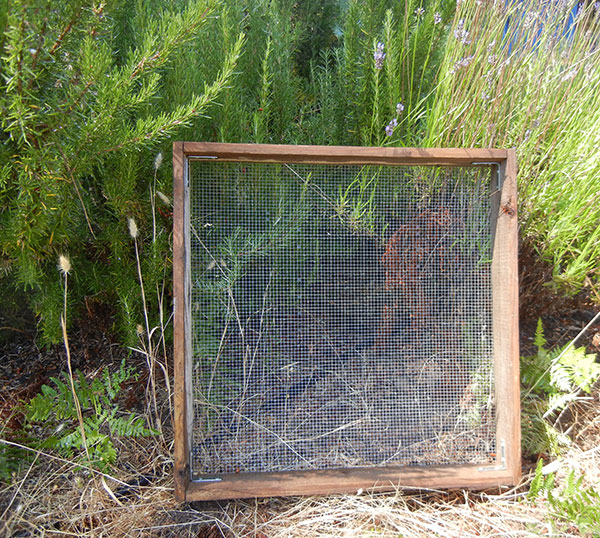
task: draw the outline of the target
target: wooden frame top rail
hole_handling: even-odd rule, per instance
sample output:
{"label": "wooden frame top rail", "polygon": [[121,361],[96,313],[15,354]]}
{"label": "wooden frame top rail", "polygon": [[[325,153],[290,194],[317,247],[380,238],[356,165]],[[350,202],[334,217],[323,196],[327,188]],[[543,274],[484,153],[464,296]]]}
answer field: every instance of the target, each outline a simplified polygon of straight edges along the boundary
{"label": "wooden frame top rail", "polygon": [[465,166],[475,164],[500,164],[508,158],[509,150],[501,149],[425,148],[379,147],[278,145],[270,144],[241,144],[190,142],[183,142],[183,153],[185,157],[206,159],[211,158],[226,161],[289,163],[356,165],[424,165]]}

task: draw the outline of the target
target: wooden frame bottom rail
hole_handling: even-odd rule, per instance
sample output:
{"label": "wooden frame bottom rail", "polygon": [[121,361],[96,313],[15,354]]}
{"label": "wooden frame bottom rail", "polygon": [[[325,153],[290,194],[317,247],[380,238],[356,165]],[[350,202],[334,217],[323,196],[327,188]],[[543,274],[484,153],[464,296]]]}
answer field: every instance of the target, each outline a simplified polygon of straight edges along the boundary
{"label": "wooden frame bottom rail", "polygon": [[470,465],[390,467],[380,468],[357,468],[311,471],[302,471],[267,473],[244,473],[207,476],[200,481],[190,481],[185,496],[186,502],[280,496],[313,495],[340,493],[355,493],[360,490],[375,492],[393,491],[397,489],[448,489],[459,488],[484,489],[497,487],[518,482],[519,476],[511,474],[507,469],[500,470],[492,466],[480,466]]}

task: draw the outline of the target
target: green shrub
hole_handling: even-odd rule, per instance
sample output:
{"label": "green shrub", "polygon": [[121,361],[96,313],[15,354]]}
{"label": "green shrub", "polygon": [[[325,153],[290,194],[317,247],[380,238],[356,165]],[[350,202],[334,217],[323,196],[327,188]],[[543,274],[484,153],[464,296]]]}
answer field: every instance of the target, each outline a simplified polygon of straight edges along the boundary
{"label": "green shrub", "polygon": [[[0,5],[1,81],[0,108],[0,278],[26,293],[46,341],[60,341],[61,290],[53,269],[58,254],[68,253],[74,265],[68,319],[75,319],[85,297],[114,305],[122,340],[132,347],[137,341],[136,328],[143,318],[133,245],[127,233],[127,218],[134,217],[140,229],[139,244],[152,328],[157,325],[158,296],[170,274],[170,202],[158,194],[171,192],[170,141],[174,138],[207,141],[357,145],[518,147],[521,231],[554,266],[554,282],[571,293],[580,289],[587,276],[597,274],[600,255],[600,163],[594,150],[600,142],[600,50],[595,46],[599,20],[594,5],[584,8],[567,31],[572,6],[538,8],[526,2],[493,3],[445,0],[294,1],[288,0],[175,0],[114,1],[100,6],[81,0],[56,5],[46,0],[17,0]],[[159,149],[166,162],[157,172],[152,166]],[[239,36],[245,34],[244,55]]]}
{"label": "green shrub", "polygon": [[[133,248],[127,234],[127,217],[135,216],[146,239],[152,235],[152,164],[156,145],[167,140],[207,110],[232,77],[242,44],[240,36],[233,36],[214,76],[188,89],[184,99],[174,103],[165,98],[165,82],[173,60],[209,21],[219,5],[216,0],[196,0],[165,10],[166,2],[131,2],[120,0],[103,5],[81,0],[59,4],[45,0],[13,0],[7,13],[2,30],[0,105],[0,265],[14,283],[27,291],[34,311],[40,320],[43,338],[52,342],[60,339],[59,315],[63,295],[55,274],[55,261],[60,253],[68,252],[74,267],[71,305],[81,305],[84,295],[115,304],[127,342],[135,342],[135,328],[141,317]],[[152,290],[168,270],[168,260],[170,221],[159,217],[157,230],[143,252],[145,276]],[[159,183],[158,189],[170,193],[170,179]],[[150,6],[157,8],[144,20]]]}
{"label": "green shrub", "polygon": [[576,477],[574,471],[569,472],[562,486],[557,486],[554,473],[543,474],[543,460],[539,459],[535,474],[528,493],[528,500],[534,504],[539,497],[545,497],[550,505],[549,516],[548,520],[556,531],[560,531],[563,526],[571,528],[574,524],[580,533],[585,536],[598,536],[600,532],[600,494],[596,488],[583,486],[583,476]]}

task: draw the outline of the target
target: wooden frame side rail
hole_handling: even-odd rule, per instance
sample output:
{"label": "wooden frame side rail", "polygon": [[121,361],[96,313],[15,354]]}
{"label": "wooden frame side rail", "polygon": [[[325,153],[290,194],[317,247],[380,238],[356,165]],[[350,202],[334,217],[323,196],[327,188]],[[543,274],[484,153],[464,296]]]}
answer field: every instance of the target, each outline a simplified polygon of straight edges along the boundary
{"label": "wooden frame side rail", "polygon": [[[517,257],[518,241],[516,155],[514,150],[489,149],[389,148],[329,146],[301,146],[176,142],[173,147],[174,198],[173,225],[174,329],[174,361],[175,439],[174,472],[175,497],[178,502],[189,501],[289,495],[300,495],[354,492],[361,488],[377,491],[392,490],[398,488],[451,488],[462,487],[478,489],[514,485],[519,481],[521,472],[518,307],[518,276]],[[208,475],[197,481],[191,481],[190,459],[192,422],[190,276],[189,202],[188,163],[196,159],[213,159],[221,161],[324,164],[399,165],[432,165],[455,166],[479,164],[496,164],[498,172],[497,188],[492,191],[492,226],[493,247],[492,278],[494,359],[497,450],[494,465],[398,466],[307,471]]]}

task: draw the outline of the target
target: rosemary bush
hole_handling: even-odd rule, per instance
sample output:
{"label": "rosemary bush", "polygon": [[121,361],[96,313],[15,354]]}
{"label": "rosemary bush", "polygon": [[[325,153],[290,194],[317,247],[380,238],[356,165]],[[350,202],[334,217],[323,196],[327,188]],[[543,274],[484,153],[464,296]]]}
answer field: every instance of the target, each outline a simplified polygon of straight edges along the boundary
{"label": "rosemary bush", "polygon": [[421,143],[422,120],[432,98],[432,92],[447,36],[447,26],[452,17],[455,3],[447,0],[436,0],[430,3],[412,0],[405,2],[379,1],[362,2],[355,0],[348,3],[340,22],[341,31],[340,46],[333,50],[324,51],[319,62],[313,62],[309,84],[311,94],[315,96],[315,101],[304,107],[299,126],[302,140],[313,143],[351,145],[417,145]]}
{"label": "rosemary bush", "polygon": [[[1,268],[13,284],[25,289],[46,340],[59,341],[62,291],[55,277],[55,261],[60,253],[68,252],[74,264],[71,305],[81,306],[83,297],[114,303],[126,341],[135,339],[135,328],[141,317],[134,251],[128,237],[126,218],[136,216],[146,237],[152,232],[152,160],[147,153],[204,112],[231,79],[243,40],[234,35],[214,77],[192,86],[178,103],[164,98],[166,79],[172,60],[206,23],[219,6],[215,0],[197,0],[178,7],[153,10],[153,18],[147,17],[150,3],[118,1],[103,5],[81,0],[58,5],[44,0],[15,0],[3,8],[0,110],[0,240]],[[145,273],[152,289],[165,274],[170,222],[159,220],[155,239],[143,254]],[[169,193],[168,183],[158,186]]]}

